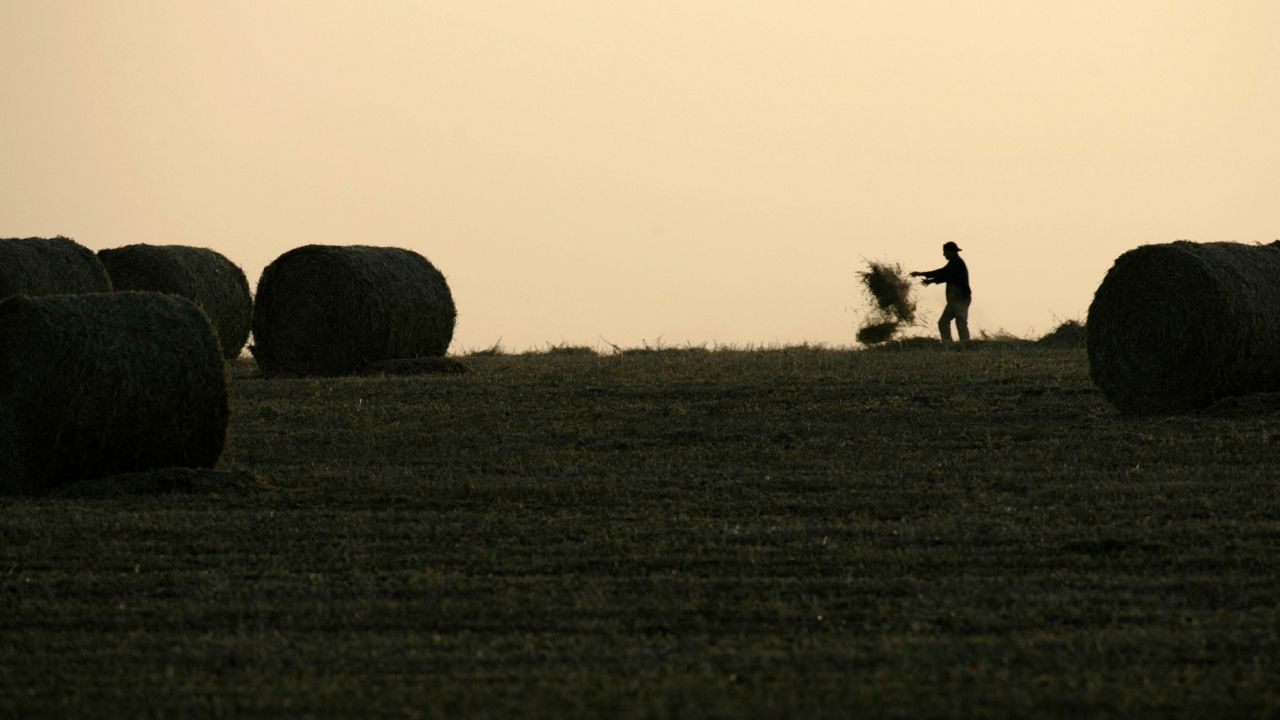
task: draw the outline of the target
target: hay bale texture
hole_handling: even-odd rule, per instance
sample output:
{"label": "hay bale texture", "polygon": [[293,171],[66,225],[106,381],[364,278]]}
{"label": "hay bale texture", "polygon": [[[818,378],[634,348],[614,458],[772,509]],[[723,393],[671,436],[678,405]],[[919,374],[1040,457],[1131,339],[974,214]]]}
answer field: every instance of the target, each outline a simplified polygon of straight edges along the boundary
{"label": "hay bale texture", "polygon": [[265,374],[348,375],[381,360],[443,356],[451,341],[456,320],[456,309],[444,275],[421,254],[403,249],[386,247],[309,245],[295,249],[280,256],[265,269],[258,284],[253,317],[253,354]]}
{"label": "hay bale texture", "polygon": [[252,301],[248,282],[243,271],[223,255],[210,249],[189,246],[137,244],[99,251],[98,257],[106,268],[114,289],[128,291],[150,291],[180,295],[192,301],[205,312],[219,338],[223,356],[227,358],[237,357],[247,341],[251,325]]}
{"label": "hay bale texture", "polygon": [[1206,406],[1224,397],[1280,390],[1280,248],[1232,243],[1194,243],[1183,241],[1139,247],[1119,256],[1095,293],[1086,321],[1086,342],[1092,379],[1105,396],[1122,412],[1143,414],[1184,411]]}
{"label": "hay bale texture", "polygon": [[13,295],[34,295],[70,294],[112,291],[112,286],[105,268],[91,250],[66,237],[44,238],[22,238],[0,239],[0,300]]}
{"label": "hay bale texture", "polygon": [[124,292],[40,297],[14,296],[0,303],[0,451],[0,493],[37,493],[74,481],[169,466],[214,468],[222,452],[228,422],[228,400],[223,358],[206,316],[190,301],[176,296],[153,293]]}

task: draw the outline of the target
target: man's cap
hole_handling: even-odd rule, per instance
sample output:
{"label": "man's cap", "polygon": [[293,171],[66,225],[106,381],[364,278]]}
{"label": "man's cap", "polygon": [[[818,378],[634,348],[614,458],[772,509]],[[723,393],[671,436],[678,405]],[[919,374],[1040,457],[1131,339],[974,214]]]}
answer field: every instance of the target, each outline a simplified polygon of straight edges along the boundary
{"label": "man's cap", "polygon": [[951,251],[958,252],[962,250],[955,242],[947,241],[943,246],[943,252]]}

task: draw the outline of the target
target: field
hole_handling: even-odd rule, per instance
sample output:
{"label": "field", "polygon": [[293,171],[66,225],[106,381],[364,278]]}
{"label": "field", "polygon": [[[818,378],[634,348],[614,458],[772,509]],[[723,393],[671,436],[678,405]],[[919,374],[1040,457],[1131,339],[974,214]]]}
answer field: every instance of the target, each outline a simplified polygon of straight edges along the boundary
{"label": "field", "polygon": [[478,354],[463,358],[468,375],[263,380],[246,360],[232,367],[233,422],[222,475],[167,492],[83,482],[51,498],[0,498],[0,716],[630,717],[1277,716],[1280,706],[1280,413],[1272,397],[1235,401],[1192,416],[1132,418],[1116,414],[1089,382],[1085,352],[992,343],[966,351],[652,350],[603,356],[567,347],[526,355]]}

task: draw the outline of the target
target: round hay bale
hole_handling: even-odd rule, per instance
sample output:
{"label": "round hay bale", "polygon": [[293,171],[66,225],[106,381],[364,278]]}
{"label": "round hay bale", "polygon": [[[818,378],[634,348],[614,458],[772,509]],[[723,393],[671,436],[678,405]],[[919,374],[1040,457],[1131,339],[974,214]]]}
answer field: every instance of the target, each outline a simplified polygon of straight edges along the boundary
{"label": "round hay bale", "polygon": [[112,291],[112,286],[105,268],[91,250],[65,237],[48,238],[27,238],[0,239],[0,300],[13,295],[38,295],[69,294]]}
{"label": "round hay bale", "polygon": [[224,362],[206,316],[190,301],[173,295],[129,292],[38,297],[14,296],[0,303],[0,412],[0,461],[0,492],[35,493],[74,481],[169,466],[214,468],[222,452],[229,417]]}
{"label": "round hay bale", "polygon": [[1228,243],[1193,243],[1183,241],[1139,247],[1120,256],[1097,289],[1086,319],[1086,344],[1092,380],[1122,413],[1178,412],[1203,407],[1223,397],[1280,390],[1280,250],[1274,247]]}
{"label": "round hay bale", "polygon": [[347,375],[380,360],[443,356],[451,342],[457,312],[446,279],[425,257],[412,251],[386,247],[309,245],[284,253],[265,269],[258,284],[253,316],[254,356],[265,374]]}
{"label": "round hay bale", "polygon": [[108,272],[114,289],[121,291],[151,291],[178,295],[191,300],[206,313],[219,338],[224,358],[237,358],[247,341],[251,325],[252,303],[248,281],[243,271],[223,255],[210,249],[189,246],[136,244],[118,248],[99,251],[98,256]]}

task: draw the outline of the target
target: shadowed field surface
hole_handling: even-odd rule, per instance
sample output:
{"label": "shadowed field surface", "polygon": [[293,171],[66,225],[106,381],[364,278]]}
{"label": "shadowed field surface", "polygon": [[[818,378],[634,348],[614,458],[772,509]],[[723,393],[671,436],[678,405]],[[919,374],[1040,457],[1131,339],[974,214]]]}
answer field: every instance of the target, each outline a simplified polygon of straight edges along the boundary
{"label": "shadowed field surface", "polygon": [[1119,416],[1089,383],[1085,351],[995,345],[966,352],[724,351],[662,350],[610,356],[570,353],[465,357],[466,375],[267,380],[244,364],[232,370],[233,419],[222,471],[247,474],[259,490],[166,482],[165,491],[0,500],[0,714],[426,716],[816,717],[1273,715],[1280,711],[1280,423],[1276,402],[1240,403],[1196,416],[1133,419]]}

